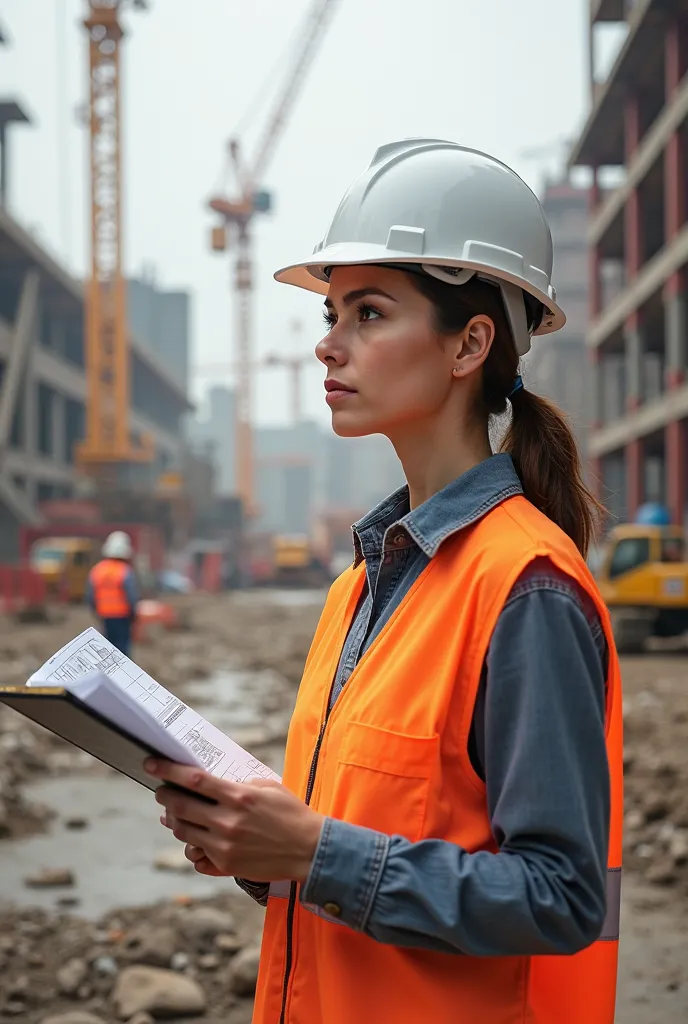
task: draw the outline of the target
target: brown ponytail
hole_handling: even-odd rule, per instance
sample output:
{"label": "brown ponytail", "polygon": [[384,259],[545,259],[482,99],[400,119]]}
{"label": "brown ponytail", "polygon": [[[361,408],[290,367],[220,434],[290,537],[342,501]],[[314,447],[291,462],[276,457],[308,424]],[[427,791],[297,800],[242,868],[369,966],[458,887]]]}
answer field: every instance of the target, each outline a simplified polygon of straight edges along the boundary
{"label": "brown ponytail", "polygon": [[581,463],[574,436],[564,414],[550,401],[524,388],[512,393],[518,370],[518,359],[499,288],[476,277],[463,286],[450,285],[424,274],[412,273],[411,277],[417,287],[434,305],[439,330],[445,334],[461,331],[473,317],[482,313],[493,319],[496,331],[494,342],[484,366],[480,411],[483,416],[498,416],[506,412],[509,399],[512,407],[511,421],[498,450],[510,453],[527,498],[570,537],[584,556],[597,533],[603,509],[583,482]]}
{"label": "brown ponytail", "polygon": [[549,400],[523,388],[512,395],[512,417],[499,449],[510,454],[522,483],[526,497],[571,538],[584,556],[597,533],[602,508],[583,482],[580,458],[572,431],[562,411]]}

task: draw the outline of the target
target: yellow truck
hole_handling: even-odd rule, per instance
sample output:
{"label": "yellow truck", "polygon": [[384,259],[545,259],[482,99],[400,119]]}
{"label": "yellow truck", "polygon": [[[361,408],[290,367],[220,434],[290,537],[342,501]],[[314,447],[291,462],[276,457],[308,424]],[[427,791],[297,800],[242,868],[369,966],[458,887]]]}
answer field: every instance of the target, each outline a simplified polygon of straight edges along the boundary
{"label": "yellow truck", "polygon": [[95,543],[91,538],[69,537],[45,537],[35,542],[31,550],[30,566],[43,577],[46,582],[48,594],[56,595],[58,592],[70,601],[79,602],[84,600],[89,573],[97,554]]}
{"label": "yellow truck", "polygon": [[620,525],[611,530],[604,545],[593,557],[592,564],[602,596],[610,610],[616,643],[620,653],[641,653],[650,637],[676,637],[688,632],[688,566],[684,531],[677,526],[636,523]]}
{"label": "yellow truck", "polygon": [[276,535],[273,539],[273,555],[274,581],[277,585],[309,587],[321,587],[329,584],[331,579],[323,560],[318,556],[310,539],[305,535]]}

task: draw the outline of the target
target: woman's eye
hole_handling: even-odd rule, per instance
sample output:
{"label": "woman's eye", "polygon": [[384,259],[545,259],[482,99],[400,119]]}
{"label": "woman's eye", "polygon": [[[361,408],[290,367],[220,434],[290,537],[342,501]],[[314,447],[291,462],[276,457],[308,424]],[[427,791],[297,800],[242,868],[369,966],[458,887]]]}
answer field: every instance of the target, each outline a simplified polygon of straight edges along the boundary
{"label": "woman's eye", "polygon": [[323,310],[323,320],[328,330],[332,329],[336,323],[336,317],[334,313],[327,310]]}
{"label": "woman's eye", "polygon": [[363,322],[379,318],[383,315],[379,311],[372,307],[367,305],[363,305],[359,307],[359,319]]}

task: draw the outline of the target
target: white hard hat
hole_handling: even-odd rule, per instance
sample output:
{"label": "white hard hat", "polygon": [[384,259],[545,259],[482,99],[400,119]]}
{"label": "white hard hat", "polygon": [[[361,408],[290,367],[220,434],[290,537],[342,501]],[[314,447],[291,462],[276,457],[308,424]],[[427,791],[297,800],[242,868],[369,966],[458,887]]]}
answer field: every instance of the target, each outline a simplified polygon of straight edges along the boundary
{"label": "white hard hat", "polygon": [[122,531],[113,531],[107,538],[102,549],[102,553],[105,558],[128,560],[132,557],[133,549],[131,540],[128,534]]}
{"label": "white hard hat", "polygon": [[[275,273],[276,280],[326,294],[331,270],[335,266],[365,264],[414,264],[438,279],[461,286],[476,274],[499,285],[519,356],[530,349],[531,334],[548,334],[563,327],[567,319],[556,301],[556,293],[551,281],[553,257],[552,236],[541,203],[524,181],[509,167],[492,157],[451,142],[432,139],[411,139],[385,145],[378,149],[368,169],[355,180],[341,202],[323,242],[318,245],[312,255]],[[534,297],[543,306],[542,318],[529,324],[523,291]]]}

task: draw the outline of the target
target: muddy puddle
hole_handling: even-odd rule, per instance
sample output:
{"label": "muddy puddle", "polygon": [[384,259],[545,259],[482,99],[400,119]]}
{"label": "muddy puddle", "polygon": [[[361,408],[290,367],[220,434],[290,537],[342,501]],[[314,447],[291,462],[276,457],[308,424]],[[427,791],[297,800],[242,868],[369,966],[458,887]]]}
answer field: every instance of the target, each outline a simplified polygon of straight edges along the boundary
{"label": "muddy puddle", "polygon": [[[50,807],[55,815],[44,834],[0,843],[0,903],[57,909],[63,899],[78,901],[68,908],[92,920],[119,906],[147,904],[178,897],[203,898],[235,887],[233,881],[204,878],[191,871],[161,870],[155,866],[156,859],[167,854],[175,857],[182,848],[159,823],[159,808],[151,792],[95,762],[84,774],[45,779],[24,788],[28,800]],[[216,725],[279,773],[283,765],[282,751],[288,717],[284,711],[278,683],[273,673],[225,671],[184,687],[183,699]],[[49,868],[68,868],[74,875],[75,885],[63,888],[29,888],[23,879]],[[84,819],[86,827],[75,830],[66,825],[70,818]],[[272,705],[276,710],[263,710],[260,705]]]}

